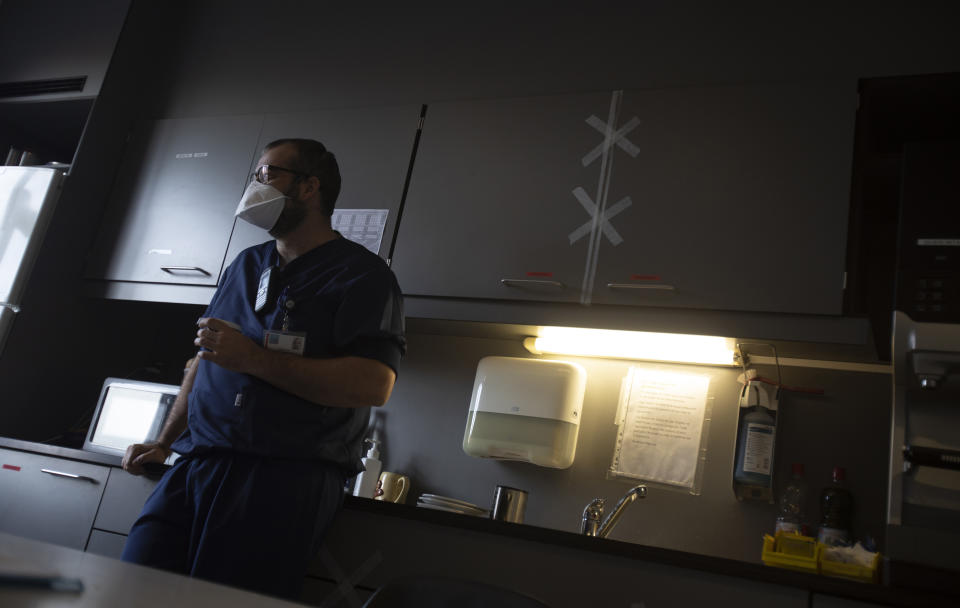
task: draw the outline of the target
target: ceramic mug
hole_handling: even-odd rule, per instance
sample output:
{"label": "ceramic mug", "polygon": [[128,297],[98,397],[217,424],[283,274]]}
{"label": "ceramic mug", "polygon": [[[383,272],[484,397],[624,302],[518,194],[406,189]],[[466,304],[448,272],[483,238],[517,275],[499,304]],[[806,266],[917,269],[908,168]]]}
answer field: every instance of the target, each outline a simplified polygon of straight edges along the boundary
{"label": "ceramic mug", "polygon": [[378,480],[374,498],[376,500],[398,503],[404,503],[408,493],[410,485],[410,481],[409,477],[393,472],[382,472]]}

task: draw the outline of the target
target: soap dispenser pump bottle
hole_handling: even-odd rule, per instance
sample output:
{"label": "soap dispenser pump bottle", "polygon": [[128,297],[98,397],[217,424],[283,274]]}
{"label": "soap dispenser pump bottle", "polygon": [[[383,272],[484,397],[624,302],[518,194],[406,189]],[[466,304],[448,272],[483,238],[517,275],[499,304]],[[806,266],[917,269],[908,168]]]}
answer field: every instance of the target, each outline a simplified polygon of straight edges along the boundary
{"label": "soap dispenser pump bottle", "polygon": [[373,498],[382,468],[380,457],[379,447],[380,441],[376,439],[369,438],[364,440],[364,444],[370,444],[370,447],[365,457],[361,459],[365,469],[357,477],[356,483],[353,494],[355,496],[367,498]]}

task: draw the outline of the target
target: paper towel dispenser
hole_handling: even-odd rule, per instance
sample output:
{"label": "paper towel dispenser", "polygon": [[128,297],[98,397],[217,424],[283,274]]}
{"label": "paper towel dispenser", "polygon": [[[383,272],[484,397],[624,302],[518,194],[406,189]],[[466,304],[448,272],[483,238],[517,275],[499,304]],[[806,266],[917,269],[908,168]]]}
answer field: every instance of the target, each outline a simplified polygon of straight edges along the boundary
{"label": "paper towel dispenser", "polygon": [[476,374],[463,441],[464,453],[477,457],[521,461],[552,468],[567,468],[574,462],[587,374],[581,365],[564,361],[490,356],[480,360]]}

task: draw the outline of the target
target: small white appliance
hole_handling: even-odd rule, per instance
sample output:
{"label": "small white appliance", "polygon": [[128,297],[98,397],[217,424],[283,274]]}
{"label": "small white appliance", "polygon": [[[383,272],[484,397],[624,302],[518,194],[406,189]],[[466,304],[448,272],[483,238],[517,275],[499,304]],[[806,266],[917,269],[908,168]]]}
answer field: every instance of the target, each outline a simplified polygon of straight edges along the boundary
{"label": "small white appliance", "polygon": [[581,365],[564,361],[492,356],[481,359],[476,374],[463,441],[463,452],[475,457],[522,461],[550,468],[567,468],[574,462],[586,381],[586,372]]}
{"label": "small white appliance", "polygon": [[[106,378],[83,446],[86,451],[122,456],[130,444],[156,440],[160,433],[179,390],[180,386],[113,378]],[[174,459],[172,455],[166,464],[171,464]]]}
{"label": "small white appliance", "polygon": [[0,166],[0,352],[2,352],[6,338],[20,309],[22,296],[44,237],[61,189],[63,175],[60,169],[38,167]]}

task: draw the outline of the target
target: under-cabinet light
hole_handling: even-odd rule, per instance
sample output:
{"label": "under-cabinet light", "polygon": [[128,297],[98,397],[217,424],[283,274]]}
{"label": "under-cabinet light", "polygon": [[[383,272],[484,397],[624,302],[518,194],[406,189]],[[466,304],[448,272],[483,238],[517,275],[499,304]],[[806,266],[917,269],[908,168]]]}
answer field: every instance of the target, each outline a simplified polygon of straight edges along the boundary
{"label": "under-cabinet light", "polygon": [[670,362],[713,365],[737,365],[735,358],[735,339],[709,336],[631,331],[552,327],[540,327],[537,337],[526,337],[522,343],[526,349],[535,354],[556,354],[631,359],[639,359]]}

